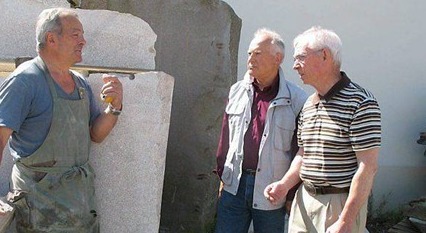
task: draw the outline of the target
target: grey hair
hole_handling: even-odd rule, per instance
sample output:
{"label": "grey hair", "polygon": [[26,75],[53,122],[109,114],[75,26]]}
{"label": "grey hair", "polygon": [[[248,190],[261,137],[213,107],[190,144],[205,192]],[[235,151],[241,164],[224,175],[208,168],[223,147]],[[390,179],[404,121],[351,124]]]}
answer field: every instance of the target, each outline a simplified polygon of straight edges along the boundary
{"label": "grey hair", "polygon": [[46,9],[42,11],[38,17],[38,20],[36,26],[36,41],[37,45],[36,48],[38,52],[45,47],[46,43],[46,37],[48,32],[55,32],[61,35],[62,31],[62,26],[60,18],[65,15],[70,15],[78,18],[77,14],[74,10],[63,8],[52,8],[50,9]]}
{"label": "grey hair", "polygon": [[341,66],[342,58],[341,52],[342,50],[342,44],[341,40],[337,34],[333,30],[324,29],[319,26],[314,26],[300,34],[294,39],[293,44],[295,48],[299,44],[306,46],[313,50],[318,50],[328,48],[333,56],[333,59],[336,66],[339,67]]}
{"label": "grey hair", "polygon": [[265,36],[271,39],[271,44],[276,45],[273,47],[275,47],[273,52],[275,53],[277,52],[283,55],[284,58],[285,52],[285,45],[283,40],[281,36],[276,32],[272,30],[265,28],[261,28],[257,30],[254,35],[254,38]]}

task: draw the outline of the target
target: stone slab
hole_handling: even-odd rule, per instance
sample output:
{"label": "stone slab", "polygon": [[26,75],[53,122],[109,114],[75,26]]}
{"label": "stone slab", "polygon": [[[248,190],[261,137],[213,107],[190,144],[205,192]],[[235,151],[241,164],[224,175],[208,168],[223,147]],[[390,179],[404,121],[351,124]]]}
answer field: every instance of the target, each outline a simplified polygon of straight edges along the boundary
{"label": "stone slab", "polygon": [[215,156],[225,104],[230,87],[237,79],[236,75],[238,46],[241,21],[229,5],[219,0],[161,0],[82,0],[82,8],[105,9],[127,12],[139,17],[149,23],[158,36],[155,46],[157,52],[156,59],[156,70],[161,70],[171,75],[176,79],[174,91],[169,141],[168,146],[161,216],[161,232],[167,233],[188,232],[207,232],[213,227],[219,179],[211,172],[215,167],[216,163]]}
{"label": "stone slab", "polygon": [[[102,144],[93,144],[91,161],[97,176],[95,183],[99,210],[101,214],[101,232],[159,232],[161,201],[163,186],[167,145],[170,120],[170,113],[174,81],[172,77],[162,72],[150,72],[136,75],[133,81],[125,77],[121,79],[124,91],[123,111],[115,128]],[[99,91],[103,83],[100,75],[90,75],[89,80],[94,92]]]}
{"label": "stone slab", "polygon": [[[155,57],[156,53],[154,46],[157,36],[151,28],[146,22],[139,18],[130,14],[123,14],[115,11],[101,10],[86,10],[76,9],[85,31],[86,46],[83,52],[83,60],[82,64],[94,66],[105,66],[148,69],[155,69]],[[0,58],[14,58],[19,56],[28,57],[32,57],[36,56],[35,27],[38,16],[43,9],[57,6],[62,7],[69,6],[66,0],[45,0],[41,1],[37,0],[0,0],[0,9],[3,9],[0,15],[0,43]]]}

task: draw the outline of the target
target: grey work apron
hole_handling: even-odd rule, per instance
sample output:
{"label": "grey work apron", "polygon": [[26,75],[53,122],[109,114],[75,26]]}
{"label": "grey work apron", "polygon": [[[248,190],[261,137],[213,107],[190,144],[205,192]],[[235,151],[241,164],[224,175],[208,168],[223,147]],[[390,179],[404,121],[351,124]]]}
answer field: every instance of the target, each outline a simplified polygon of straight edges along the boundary
{"label": "grey work apron", "polygon": [[73,77],[80,94],[80,100],[69,100],[58,97],[54,82],[40,57],[35,60],[40,69],[44,71],[45,77],[48,83],[53,100],[53,115],[50,130],[44,142],[34,153],[27,157],[19,159],[12,168],[12,189],[25,192],[24,197],[16,202],[16,223],[18,232],[99,232],[99,224],[94,199],[94,173],[92,167],[88,164],[90,147],[89,120],[90,116],[88,95],[77,79]]}

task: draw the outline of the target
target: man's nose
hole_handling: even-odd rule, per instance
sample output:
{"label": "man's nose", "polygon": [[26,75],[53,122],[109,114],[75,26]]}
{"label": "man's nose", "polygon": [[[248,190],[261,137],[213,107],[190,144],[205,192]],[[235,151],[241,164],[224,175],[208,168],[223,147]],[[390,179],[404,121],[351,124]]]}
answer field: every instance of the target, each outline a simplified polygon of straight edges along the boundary
{"label": "man's nose", "polygon": [[80,44],[85,45],[86,44],[86,40],[85,40],[84,36],[81,36]]}
{"label": "man's nose", "polygon": [[293,64],[293,67],[291,67],[295,70],[299,68],[300,68],[300,64],[296,59]]}
{"label": "man's nose", "polygon": [[248,62],[252,62],[256,60],[256,58],[254,54],[250,54],[252,55],[249,55],[248,60]]}

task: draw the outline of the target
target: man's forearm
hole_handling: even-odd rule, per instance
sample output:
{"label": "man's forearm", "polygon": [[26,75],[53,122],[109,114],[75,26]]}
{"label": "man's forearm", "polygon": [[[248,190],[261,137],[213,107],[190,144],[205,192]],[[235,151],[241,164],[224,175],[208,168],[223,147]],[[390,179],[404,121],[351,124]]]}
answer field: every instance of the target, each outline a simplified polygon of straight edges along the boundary
{"label": "man's forearm", "polygon": [[108,135],[114,127],[117,121],[118,117],[108,113],[104,112],[94,121],[93,127],[92,125],[90,134],[92,141],[98,143],[102,142]]}
{"label": "man's forearm", "polygon": [[298,154],[299,155],[296,155],[288,171],[281,180],[275,182],[267,186],[264,191],[264,195],[272,204],[277,205],[283,200],[285,199],[287,195],[289,190],[300,181],[299,173],[302,162],[302,156]]}
{"label": "man's forearm", "polygon": [[295,157],[293,160],[289,169],[282,179],[281,178],[280,183],[285,183],[287,188],[287,192],[293,187],[300,182],[300,176],[299,174],[302,163],[302,155],[298,154],[297,153]]}
{"label": "man's forearm", "polygon": [[349,195],[339,219],[340,220],[351,225],[353,224],[362,206],[364,205],[368,198],[372,189],[375,175],[377,171],[377,163],[378,149],[371,152],[374,152],[368,155],[364,155],[364,157],[359,164],[359,167],[353,178],[350,189]]}
{"label": "man's forearm", "polygon": [[2,126],[0,126],[0,164],[1,164],[3,153],[4,150],[6,146],[7,142],[9,139],[13,131],[12,130],[12,129]]}
{"label": "man's forearm", "polygon": [[285,183],[288,188],[287,192],[293,187],[300,182],[300,170],[302,165],[303,159],[304,149],[303,147],[299,147],[299,149],[296,154],[293,160],[289,169],[282,179],[281,178],[280,183]]}

